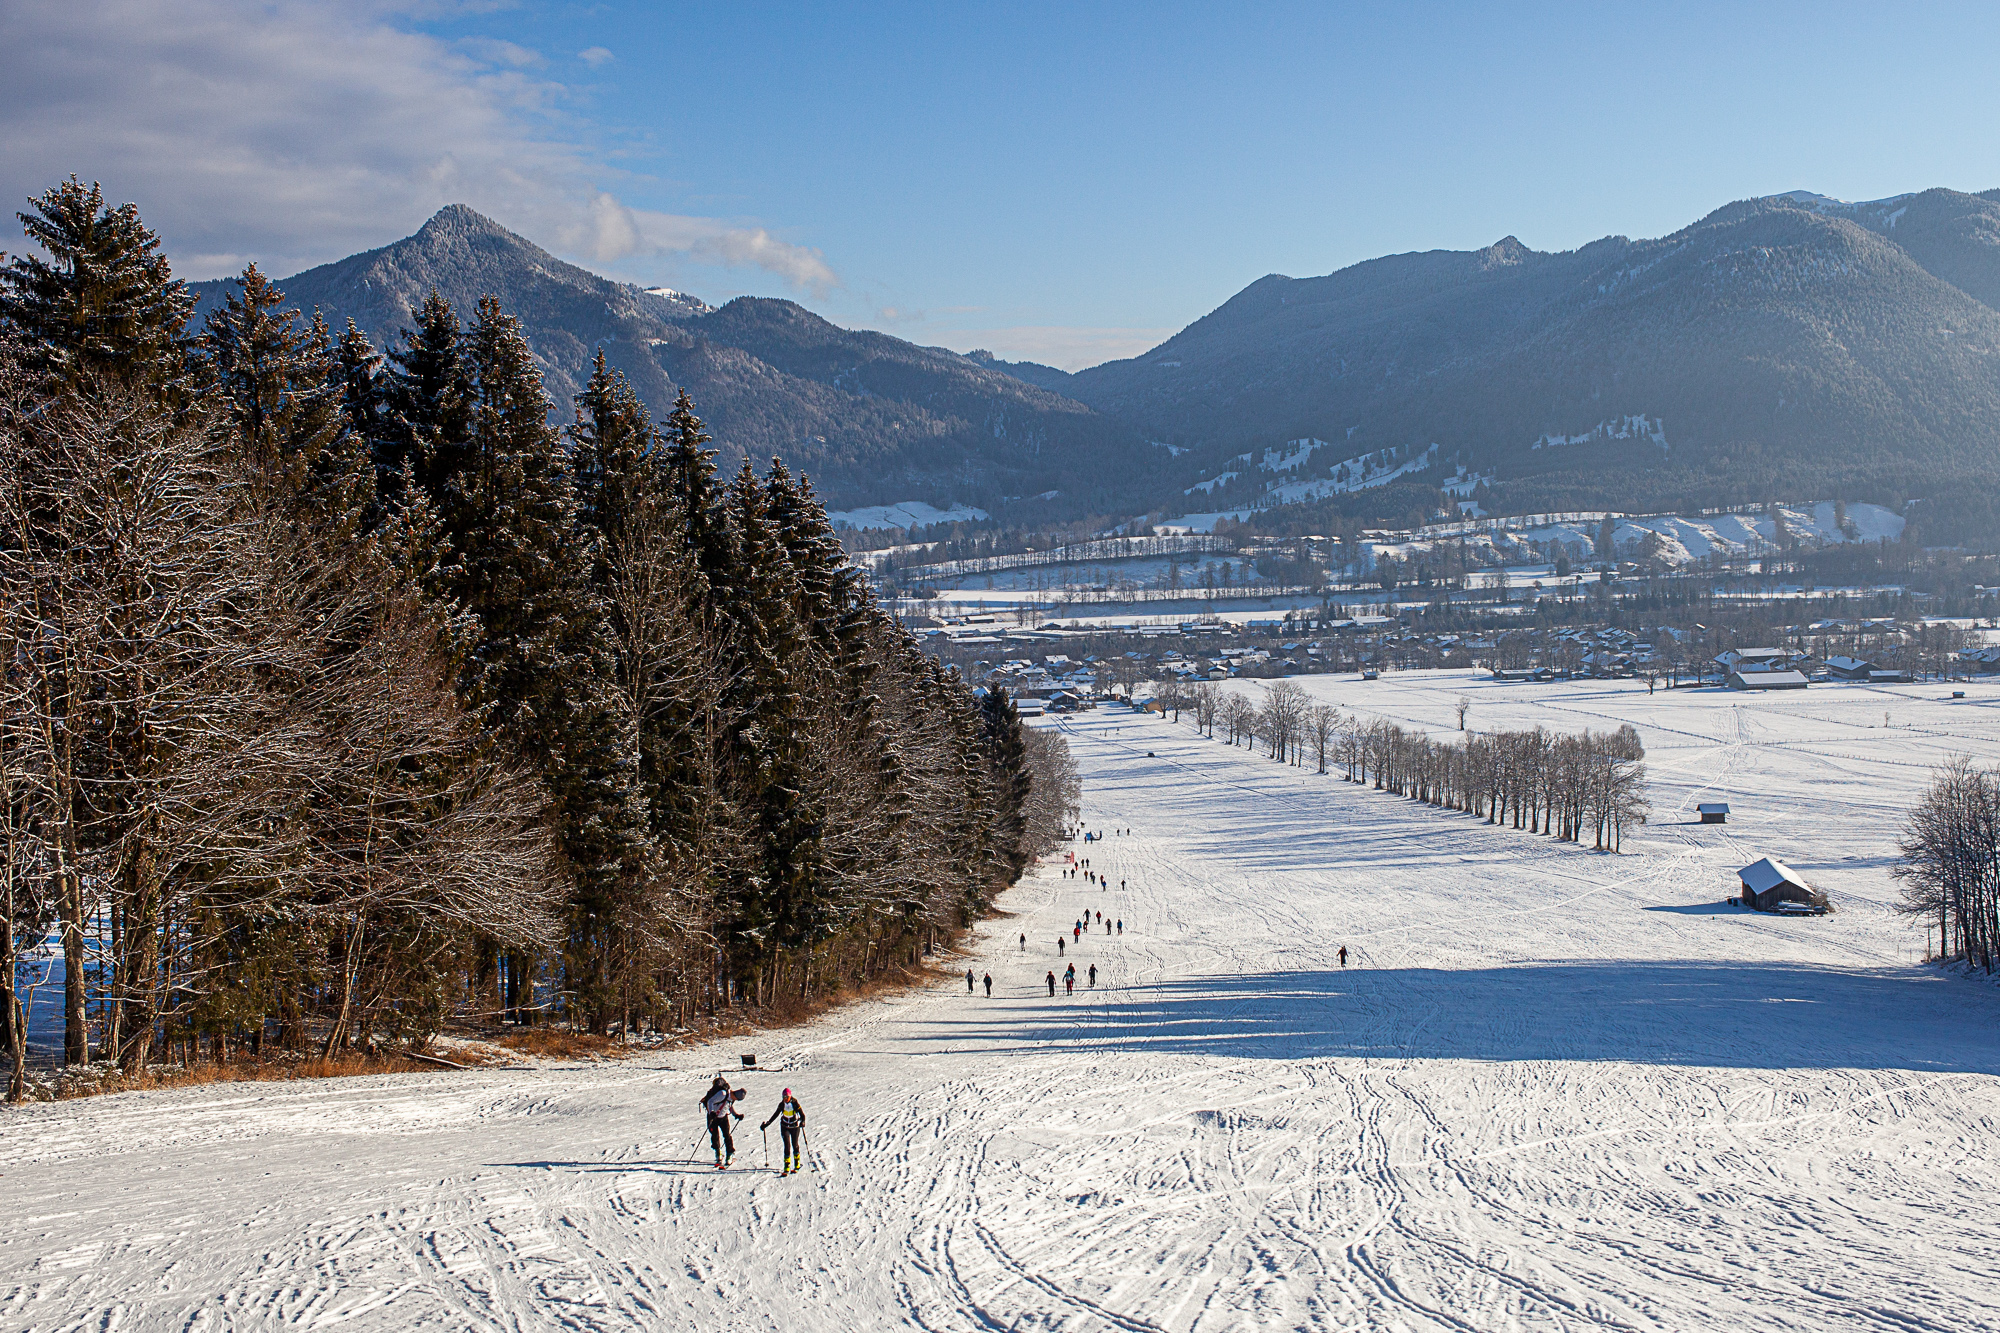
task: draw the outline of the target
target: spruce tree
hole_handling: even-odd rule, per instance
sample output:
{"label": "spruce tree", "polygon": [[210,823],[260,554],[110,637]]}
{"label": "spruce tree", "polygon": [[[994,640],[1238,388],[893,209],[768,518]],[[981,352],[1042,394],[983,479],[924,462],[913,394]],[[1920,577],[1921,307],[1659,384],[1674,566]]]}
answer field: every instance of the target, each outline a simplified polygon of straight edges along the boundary
{"label": "spruce tree", "polygon": [[27,365],[74,385],[89,372],[109,373],[158,385],[178,380],[184,371],[185,327],[195,301],[172,273],[155,234],[144,225],[134,204],[107,209],[99,185],[84,186],[74,176],[31,201],[33,212],[17,214],[27,235],[47,256],[23,255],[0,272],[0,324],[13,326],[27,345]]}
{"label": "spruce tree", "polygon": [[716,590],[732,651],[732,680],[724,705],[731,719],[738,798],[755,823],[755,861],[736,898],[733,929],[743,940],[764,940],[781,947],[798,947],[823,937],[815,892],[819,871],[819,816],[804,797],[806,750],[801,732],[802,678],[808,667],[808,642],[793,605],[794,585],[782,544],[767,509],[765,489],[746,459],[728,494],[731,525],[736,535],[734,578]]}
{"label": "spruce tree", "polygon": [[683,389],[662,431],[666,442],[665,466],[671,495],[685,525],[686,543],[706,581],[711,585],[727,581],[734,569],[733,545],[714,463],[716,451],[704,447],[712,440],[694,411],[692,402]]}
{"label": "spruce tree", "polygon": [[217,396],[234,425],[238,449],[283,505],[346,513],[362,501],[353,488],[364,461],[360,438],[350,429],[342,401],[341,373],[324,322],[318,319],[301,329],[297,312],[284,307],[283,293],[252,264],[243,272],[238,291],[227,293],[224,306],[210,314],[198,346],[208,361]]}
{"label": "spruce tree", "polygon": [[980,716],[991,789],[994,849],[1006,868],[1008,883],[1017,881],[1029,858],[1024,848],[1025,813],[1032,784],[1018,711],[1002,686],[994,686],[981,701]]}
{"label": "spruce tree", "polygon": [[438,591],[474,612],[480,625],[465,677],[465,692],[523,758],[537,766],[554,802],[558,842],[576,877],[568,962],[571,988],[599,1031],[609,1015],[606,938],[645,858],[644,819],[637,798],[637,746],[633,726],[615,698],[615,648],[600,599],[590,584],[590,540],[576,524],[576,499],[560,438],[550,424],[540,375],[517,322],[486,298],[466,339],[470,431],[463,449],[441,450],[427,457],[427,480],[454,553]]}
{"label": "spruce tree", "polygon": [[385,417],[382,431],[371,439],[379,492],[386,508],[394,512],[403,506],[403,473],[412,472],[444,513],[456,505],[455,493],[471,462],[474,389],[466,339],[452,306],[434,288],[412,314],[415,327],[402,330],[404,346],[388,355],[393,367],[384,394]]}
{"label": "spruce tree", "polygon": [[622,375],[608,368],[600,352],[584,390],[575,397],[575,420],[568,429],[580,525],[590,535],[591,583],[601,601],[619,652],[618,679],[627,693],[638,734],[641,791],[654,846],[682,867],[702,864],[714,849],[702,847],[715,816],[715,783],[710,728],[713,699],[705,660],[706,645],[700,630],[699,580],[674,498],[663,444],[636,393]]}

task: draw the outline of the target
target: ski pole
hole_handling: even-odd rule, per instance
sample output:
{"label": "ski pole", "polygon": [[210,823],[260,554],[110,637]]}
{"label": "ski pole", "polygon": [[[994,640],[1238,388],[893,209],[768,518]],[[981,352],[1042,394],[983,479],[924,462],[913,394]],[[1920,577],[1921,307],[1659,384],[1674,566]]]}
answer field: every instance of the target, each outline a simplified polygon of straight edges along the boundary
{"label": "ski pole", "polygon": [[763,1155],[765,1168],[768,1172],[768,1123],[759,1127],[763,1138]]}

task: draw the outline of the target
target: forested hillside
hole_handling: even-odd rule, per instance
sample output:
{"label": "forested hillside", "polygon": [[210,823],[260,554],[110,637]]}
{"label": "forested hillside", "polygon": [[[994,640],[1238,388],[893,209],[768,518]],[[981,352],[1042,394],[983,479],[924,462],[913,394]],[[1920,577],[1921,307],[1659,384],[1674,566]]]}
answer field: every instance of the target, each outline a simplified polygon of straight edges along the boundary
{"label": "forested hillside", "polygon": [[1004,694],[979,699],[878,608],[839,550],[813,488],[778,462],[725,477],[687,394],[657,426],[631,381],[598,355],[555,428],[544,380],[518,318],[490,296],[467,310],[432,292],[388,347],[305,319],[252,267],[188,337],[193,304],[138,215],[72,180],[36,200],[28,231],[41,252],[0,271],[0,743],[6,862],[0,1012],[19,1096],[25,1044],[14,961],[54,933],[63,957],[68,1061],[104,1058],[136,1070],[205,1043],[212,1052],[421,1042],[457,1014],[564,1019],[594,1031],[672,1026],[722,1006],[795,1000],[914,961],[921,946],[970,922],[1072,818],[1077,790],[1060,741],[1024,733]]}

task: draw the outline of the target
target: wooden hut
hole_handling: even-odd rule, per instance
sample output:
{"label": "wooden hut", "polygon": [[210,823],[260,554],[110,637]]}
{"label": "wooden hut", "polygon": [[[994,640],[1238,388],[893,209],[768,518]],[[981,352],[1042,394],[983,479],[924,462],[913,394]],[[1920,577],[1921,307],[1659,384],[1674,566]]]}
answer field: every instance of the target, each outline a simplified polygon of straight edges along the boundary
{"label": "wooden hut", "polygon": [[1726,824],[1729,811],[1728,803],[1698,803],[1697,808],[1700,824]]}
{"label": "wooden hut", "polygon": [[1814,889],[1798,874],[1783,864],[1767,856],[1739,870],[1742,905],[1762,911],[1801,911],[1822,915],[1830,909],[1825,893]]}

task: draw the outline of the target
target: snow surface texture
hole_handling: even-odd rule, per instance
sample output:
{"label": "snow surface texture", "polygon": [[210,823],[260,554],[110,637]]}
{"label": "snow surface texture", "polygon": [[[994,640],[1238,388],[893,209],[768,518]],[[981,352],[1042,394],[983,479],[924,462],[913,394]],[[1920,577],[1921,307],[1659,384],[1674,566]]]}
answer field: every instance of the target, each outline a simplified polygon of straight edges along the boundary
{"label": "snow surface texture", "polygon": [[926,502],[909,501],[890,505],[874,506],[829,513],[827,518],[835,528],[874,529],[919,527],[945,522],[960,522],[982,520],[989,516],[985,510],[957,503],[948,509],[940,509]]}
{"label": "snow surface texture", "polygon": [[[0,1308],[7,1328],[233,1329],[265,1327],[774,1330],[1716,1329],[1968,1329],[2000,1327],[1999,989],[1915,966],[1923,934],[1888,911],[1893,827],[1936,758],[1953,750],[2000,762],[2000,687],[1837,687],[1766,699],[1608,683],[1501,687],[1463,673],[1410,673],[1373,682],[1309,677],[1314,694],[1444,735],[1464,693],[1472,726],[1639,727],[1650,752],[1657,816],[1624,857],[1602,856],[1269,762],[1167,722],[1106,710],[1064,723],[1085,771],[1088,825],[1134,831],[1084,847],[1109,890],[1041,871],[1009,894],[955,980],[750,1041],[594,1067],[213,1087],[31,1107],[1,1116]],[[1835,916],[1786,920],[1722,905],[1734,868],[1768,853],[1832,892]],[[718,1067],[751,1088],[737,1169],[720,1176],[699,1161],[695,1098]],[[787,1180],[764,1174],[757,1125],[789,1084],[809,1109],[812,1172]],[[1123,937],[1092,934],[1059,962],[1052,941],[1085,909],[1126,920]],[[1050,1000],[1042,976],[1068,961],[1100,967],[1098,988]],[[1696,799],[1730,801],[1729,826],[1693,824]],[[964,994],[965,966],[995,975],[993,999]],[[735,1053],[751,1049],[768,1068],[741,1077]]]}

